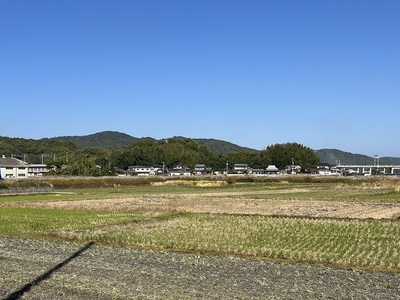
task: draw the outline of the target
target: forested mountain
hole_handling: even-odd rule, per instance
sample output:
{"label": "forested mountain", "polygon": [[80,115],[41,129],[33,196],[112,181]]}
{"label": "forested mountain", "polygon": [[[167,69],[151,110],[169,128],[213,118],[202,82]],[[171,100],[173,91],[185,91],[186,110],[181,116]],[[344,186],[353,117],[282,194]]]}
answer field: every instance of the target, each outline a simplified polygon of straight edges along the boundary
{"label": "forested mountain", "polygon": [[[319,157],[321,162],[325,163],[334,164],[343,164],[341,165],[349,164],[372,165],[374,164],[374,160],[378,159],[370,156],[360,154],[356,154],[335,149],[321,149],[316,151],[317,156]],[[390,157],[379,157],[379,164],[384,165],[382,164],[392,165],[390,164],[400,165],[400,158]]]}
{"label": "forested mountain", "polygon": [[81,148],[94,147],[99,147],[108,149],[112,149],[116,147],[128,145],[137,142],[140,138],[133,137],[124,133],[113,131],[104,131],[98,133],[82,136],[63,136],[51,138],[50,140],[57,140],[66,141],[74,143],[77,147]]}
{"label": "forested mountain", "polygon": [[32,163],[39,163],[43,162],[44,156],[47,160],[54,159],[55,156],[66,155],[66,153],[71,153],[77,150],[78,148],[74,143],[67,141],[50,140],[50,139],[39,140],[18,138],[14,138],[4,137],[0,136],[0,155],[4,155],[8,157],[12,156]]}
{"label": "forested mountain", "polygon": [[392,157],[381,157],[383,158],[379,158],[379,164],[384,165],[382,164],[391,165],[400,165],[400,158]]}
{"label": "forested mountain", "polygon": [[[59,140],[72,142],[76,145],[81,148],[92,147],[100,147],[108,149],[113,149],[113,148],[127,145],[132,144],[144,139],[148,140],[149,139],[156,140],[148,137],[142,138],[133,137],[129,135],[123,133],[112,131],[105,131],[85,136],[64,136],[51,138],[51,140]],[[172,138],[190,139],[205,147],[211,151],[215,153],[244,152],[257,152],[257,150],[240,146],[229,142],[215,139],[201,139],[181,137],[174,137]],[[160,140],[165,141],[166,139]]]}
{"label": "forested mountain", "polygon": [[[324,149],[313,151],[313,155],[306,151],[305,159],[299,155],[299,150],[295,150],[290,156],[286,150],[294,149],[303,149],[303,145],[291,144],[283,144],[285,151],[275,151],[278,147],[271,148],[266,152],[239,146],[229,142],[213,139],[194,139],[182,137],[175,137],[159,140],[152,138],[137,138],[123,133],[112,131],[106,131],[84,136],[71,136],[48,138],[38,140],[18,138],[0,137],[0,155],[11,156],[24,160],[30,163],[43,163],[54,164],[75,161],[83,161],[91,159],[91,168],[104,165],[120,167],[136,164],[159,164],[163,162],[167,164],[180,163],[191,165],[198,163],[205,163],[214,168],[223,168],[228,163],[245,163],[254,168],[264,168],[269,164],[281,165],[290,164],[293,158],[299,165],[303,160],[312,165],[317,163],[312,156],[315,154],[321,163],[338,164],[373,164],[377,162],[377,158],[359,154],[355,154],[335,149]],[[379,157],[379,164],[400,164],[400,158],[390,157]]]}
{"label": "forested mountain", "polygon": [[178,138],[171,138],[164,141],[157,141],[153,139],[142,139],[135,143],[117,148],[113,149],[111,157],[114,165],[119,168],[124,169],[132,165],[142,165],[147,166],[163,164],[167,166],[171,166],[179,164],[183,164],[192,168],[195,164],[202,163],[209,165],[209,166],[213,164],[215,160],[211,151],[201,145],[190,139]]}
{"label": "forested mountain", "polygon": [[258,150],[240,146],[229,142],[215,139],[203,139],[195,138],[193,140],[209,149],[210,150],[215,153],[220,153],[239,152],[258,152]]}

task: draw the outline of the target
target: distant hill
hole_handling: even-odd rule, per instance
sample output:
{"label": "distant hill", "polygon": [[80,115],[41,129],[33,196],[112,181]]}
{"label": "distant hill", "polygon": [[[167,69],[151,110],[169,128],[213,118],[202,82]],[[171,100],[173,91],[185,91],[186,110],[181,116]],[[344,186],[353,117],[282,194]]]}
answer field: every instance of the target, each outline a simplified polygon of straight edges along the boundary
{"label": "distant hill", "polygon": [[[321,149],[316,151],[317,156],[320,158],[321,163],[338,164],[352,164],[369,165],[374,164],[374,157],[369,156],[360,154],[356,154],[335,149]],[[379,160],[379,164],[383,165],[384,164],[391,165],[395,164],[396,165],[400,165],[400,158],[390,157],[380,157]]]}
{"label": "distant hill", "polygon": [[63,136],[51,138],[51,139],[58,140],[67,141],[71,142],[80,148],[95,147],[100,147],[108,149],[112,149],[116,147],[128,145],[134,143],[140,139],[129,135],[122,133],[114,131],[104,131],[98,133],[82,136]]}
{"label": "distant hill", "polygon": [[199,144],[204,146],[210,150],[215,153],[220,153],[239,152],[258,152],[258,150],[240,146],[226,141],[213,139],[202,139],[194,138],[196,139],[192,139]]}
{"label": "distant hill", "polygon": [[19,138],[12,138],[0,136],[0,155],[3,155],[9,157],[11,156],[20,159],[28,161],[32,163],[41,163],[46,156],[46,159],[52,158],[56,155],[60,155],[77,150],[79,148],[73,143],[68,141],[56,140],[45,139],[39,140]]}
{"label": "distant hill", "polygon": [[[81,136],[63,136],[51,138],[51,139],[71,142],[80,148],[93,147],[102,147],[108,149],[112,149],[116,147],[128,145],[136,142],[142,139],[153,139],[148,137],[142,138],[133,137],[129,135],[122,133],[114,131],[105,131],[89,135]],[[199,144],[204,146],[213,152],[217,153],[240,152],[257,152],[257,150],[240,146],[232,143],[220,140],[212,139],[194,139],[188,138],[193,140]]]}
{"label": "distant hill", "polygon": [[[0,154],[5,155],[22,155],[28,153],[34,154],[49,153],[54,154],[65,153],[77,148],[99,147],[107,149],[112,149],[116,147],[132,144],[143,139],[154,139],[150,137],[137,138],[124,133],[113,131],[105,131],[83,136],[62,136],[37,140],[16,138],[0,137]],[[356,154],[335,149],[321,149],[315,151],[321,163],[338,164],[374,164],[374,158],[366,155]],[[180,137],[184,139],[190,139],[205,147],[214,153],[245,152],[258,152],[258,150],[240,146],[223,140],[200,138],[188,138]],[[400,165],[400,158],[396,157],[379,157],[379,164]]]}
{"label": "distant hill", "polygon": [[394,165],[400,165],[400,158],[394,157],[381,157],[383,158],[379,158],[379,164]]}

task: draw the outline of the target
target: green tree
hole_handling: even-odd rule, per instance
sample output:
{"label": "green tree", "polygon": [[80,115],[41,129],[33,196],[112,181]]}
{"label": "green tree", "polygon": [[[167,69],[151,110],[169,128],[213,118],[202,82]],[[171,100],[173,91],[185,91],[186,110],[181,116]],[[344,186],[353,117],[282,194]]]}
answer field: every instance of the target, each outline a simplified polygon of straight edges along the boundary
{"label": "green tree", "polygon": [[212,154],[208,149],[192,140],[183,138],[172,138],[164,141],[142,140],[134,144],[114,149],[112,153],[112,161],[115,166],[119,168],[125,169],[132,165],[146,165],[146,166],[164,163],[168,168],[176,164],[184,164],[184,165],[192,168],[195,164],[200,163],[209,164],[212,160]]}
{"label": "green tree", "polygon": [[304,169],[318,166],[319,159],[314,150],[310,148],[297,143],[287,143],[285,144],[276,144],[268,146],[266,149],[261,151],[260,154],[261,159],[267,164],[274,164],[277,168],[281,169],[293,163],[300,166]]}
{"label": "green tree", "polygon": [[226,156],[226,162],[228,162],[230,166],[233,166],[233,164],[238,163],[242,163],[246,164],[251,168],[265,168],[264,162],[261,158],[259,153],[257,152],[246,152],[240,151],[242,152],[229,152]]}

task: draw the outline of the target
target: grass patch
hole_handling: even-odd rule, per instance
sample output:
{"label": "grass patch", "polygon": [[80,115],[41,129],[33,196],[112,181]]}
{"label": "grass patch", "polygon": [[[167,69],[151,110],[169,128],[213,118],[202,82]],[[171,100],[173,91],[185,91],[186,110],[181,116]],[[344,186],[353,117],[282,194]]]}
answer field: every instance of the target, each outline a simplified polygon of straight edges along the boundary
{"label": "grass patch", "polygon": [[65,231],[74,230],[89,230],[97,227],[101,227],[106,225],[119,224],[122,222],[142,220],[147,217],[141,214],[118,212],[105,212],[70,210],[19,208],[8,208],[2,207],[0,210],[0,236],[7,236],[33,238],[42,238],[51,237],[60,234]]}
{"label": "grass patch", "polygon": [[384,221],[362,220],[331,220],[296,218],[281,218],[258,216],[186,214],[181,214],[168,218],[152,218],[137,222],[97,229],[89,230],[82,235],[82,231],[62,231],[61,237],[72,239],[83,238],[87,241],[96,241],[107,244],[114,244],[155,249],[217,254],[260,257],[306,262],[329,264],[350,267],[359,267],[386,270],[400,270],[400,257],[398,252],[400,248],[400,222],[391,220]]}
{"label": "grass patch", "polygon": [[266,217],[262,216],[185,214],[176,214],[172,213],[163,215],[117,212],[75,211],[19,208],[0,208],[0,235],[5,236],[73,240],[82,242],[95,241],[99,243],[138,247],[151,249],[257,257],[307,262],[395,271],[400,269],[400,222],[396,220],[375,221],[371,220],[340,220]]}

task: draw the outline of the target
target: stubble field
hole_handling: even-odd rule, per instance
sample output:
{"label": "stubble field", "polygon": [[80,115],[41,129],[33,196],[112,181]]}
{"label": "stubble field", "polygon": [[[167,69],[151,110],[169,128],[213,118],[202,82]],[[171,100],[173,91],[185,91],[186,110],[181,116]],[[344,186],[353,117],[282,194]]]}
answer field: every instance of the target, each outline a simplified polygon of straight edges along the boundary
{"label": "stubble field", "polygon": [[[0,246],[0,262],[4,266],[2,286],[4,295],[16,289],[23,276],[18,280],[9,264],[21,257],[20,263],[25,263],[23,251],[17,255],[11,255],[10,244],[37,243],[41,240],[69,241],[69,246],[95,243],[87,252],[95,251],[114,252],[135,251],[124,264],[131,264],[133,257],[145,257],[143,264],[158,264],[143,253],[155,253],[170,258],[178,255],[182,261],[191,261],[197,257],[207,266],[207,260],[216,262],[214,267],[218,268],[218,261],[227,281],[234,280],[235,287],[228,288],[218,281],[221,294],[210,286],[202,291],[189,293],[187,289],[195,290],[208,282],[212,285],[216,283],[213,268],[205,268],[198,274],[193,270],[193,277],[184,288],[171,283],[163,287],[162,282],[169,270],[155,272],[153,282],[166,297],[151,289],[149,269],[135,270],[140,282],[146,283],[137,294],[128,288],[107,292],[99,288],[91,290],[86,283],[79,287],[83,294],[98,295],[100,289],[104,299],[126,294],[126,289],[132,292],[128,298],[147,299],[173,299],[173,293],[168,287],[184,290],[187,299],[199,299],[214,298],[232,299],[233,292],[241,299],[259,298],[284,299],[299,299],[326,298],[349,299],[344,296],[352,294],[354,299],[377,299],[379,293],[384,294],[386,299],[399,299],[400,242],[400,181],[394,179],[330,181],[316,182],[291,182],[283,179],[279,181],[228,184],[224,181],[210,180],[164,180],[141,186],[121,186],[54,190],[54,194],[5,196],[0,196],[0,235],[4,237]],[[335,278],[344,285],[354,283],[355,287],[352,292],[342,287],[343,293],[335,291],[339,287],[325,283],[320,272],[330,277],[334,273],[344,277]],[[239,278],[234,279],[229,266],[233,258],[236,265],[249,264],[253,267],[238,267],[243,278],[248,278],[248,289],[241,285]],[[363,276],[382,276],[384,283],[378,280],[373,289],[375,293],[368,289],[371,297],[367,297]],[[81,276],[76,270],[66,276],[66,285],[72,290],[61,297],[77,296],[77,286],[69,276]],[[175,281],[188,270],[188,263],[179,263],[169,267],[166,262],[165,268],[180,268],[182,272],[175,270]],[[84,265],[95,274],[105,272],[99,265],[91,267],[91,262]],[[35,262],[45,261],[46,251],[37,250]],[[298,272],[278,273],[279,268],[298,268]],[[281,280],[282,286],[275,286],[269,272]],[[303,271],[310,276],[306,285],[299,274]],[[264,272],[260,278],[251,276],[259,268]],[[325,286],[325,294],[318,287],[318,282]],[[109,280],[116,280],[116,275],[111,272]],[[120,264],[115,257],[116,267]],[[31,291],[24,296],[33,295]],[[44,292],[37,288],[39,294]]]}

